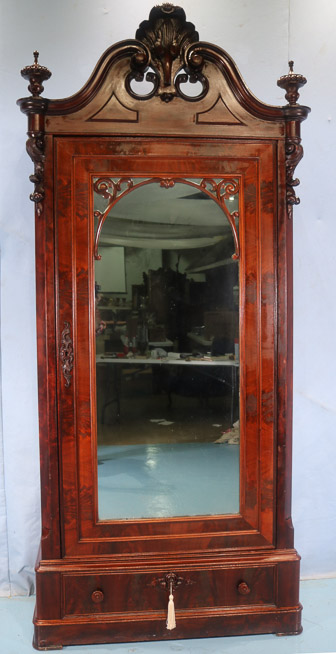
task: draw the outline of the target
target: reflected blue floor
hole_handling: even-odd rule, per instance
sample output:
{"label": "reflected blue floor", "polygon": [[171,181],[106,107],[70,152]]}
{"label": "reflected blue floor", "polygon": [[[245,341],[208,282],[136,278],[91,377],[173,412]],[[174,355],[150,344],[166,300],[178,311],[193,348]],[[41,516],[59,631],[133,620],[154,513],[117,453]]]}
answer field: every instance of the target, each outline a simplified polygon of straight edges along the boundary
{"label": "reflected blue floor", "polygon": [[98,451],[98,481],[99,519],[158,518],[176,516],[205,515],[228,513],[237,513],[239,509],[239,445],[234,445],[207,443],[162,443],[158,444],[143,444],[120,446],[99,446]]}
{"label": "reflected blue floor", "polygon": [[[243,636],[221,638],[147,642],[143,643],[131,643],[65,647],[63,651],[69,654],[289,654],[336,653],[336,622],[335,618],[336,596],[336,579],[301,581],[300,596],[303,607],[303,633],[298,636],[277,637],[273,635]],[[32,620],[35,598],[24,598],[0,599],[0,654],[32,654],[36,651],[31,646],[33,633]]]}

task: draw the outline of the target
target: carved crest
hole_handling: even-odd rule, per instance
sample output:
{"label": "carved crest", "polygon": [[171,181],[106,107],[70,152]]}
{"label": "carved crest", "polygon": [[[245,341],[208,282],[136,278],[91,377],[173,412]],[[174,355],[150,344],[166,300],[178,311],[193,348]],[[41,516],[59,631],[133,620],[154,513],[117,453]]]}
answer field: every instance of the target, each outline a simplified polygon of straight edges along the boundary
{"label": "carved crest", "polygon": [[[127,86],[129,93],[135,97],[140,97],[132,87],[132,80],[141,81],[145,80],[154,84],[151,92],[141,98],[146,99],[157,94],[163,101],[168,102],[178,95],[189,100],[198,100],[205,95],[208,89],[207,81],[201,72],[203,64],[203,58],[196,53],[187,64],[185,60],[185,53],[188,46],[198,41],[199,37],[194,25],[186,20],[186,16],[183,8],[166,3],[160,6],[155,6],[151,11],[148,20],[141,23],[136,33],[136,39],[146,46],[147,53],[141,51],[132,57],[132,70],[127,80]],[[189,81],[190,83],[201,82],[203,91],[195,97],[185,95],[180,86]],[[149,68],[153,69],[148,72]]]}

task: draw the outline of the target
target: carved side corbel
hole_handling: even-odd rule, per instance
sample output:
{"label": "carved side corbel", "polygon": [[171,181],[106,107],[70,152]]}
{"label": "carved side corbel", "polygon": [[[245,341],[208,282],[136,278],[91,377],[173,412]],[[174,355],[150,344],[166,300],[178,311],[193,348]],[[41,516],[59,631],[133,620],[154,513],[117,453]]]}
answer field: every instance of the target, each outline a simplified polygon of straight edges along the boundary
{"label": "carved side corbel", "polygon": [[294,173],[297,166],[303,156],[303,149],[301,144],[300,129],[300,124],[307,116],[311,109],[297,103],[299,96],[298,89],[305,85],[307,81],[305,77],[293,72],[294,62],[290,60],[289,65],[289,73],[281,77],[277,83],[279,87],[286,90],[285,98],[288,100],[288,105],[283,108],[286,121],[286,137],[285,141],[286,169],[286,191],[287,213],[289,219],[293,218],[293,206],[300,204],[300,199],[296,195],[295,188],[300,184],[300,180],[294,177]]}
{"label": "carved side corbel", "polygon": [[286,192],[287,210],[288,218],[292,220],[293,214],[293,206],[300,204],[300,198],[296,196],[295,187],[300,184],[300,180],[294,177],[295,168],[303,157],[303,148],[301,144],[301,138],[297,137],[287,137],[285,143],[286,165]]}
{"label": "carved side corbel", "polygon": [[30,199],[35,203],[37,216],[41,216],[43,209],[43,202],[45,193],[44,186],[44,165],[45,161],[44,146],[44,116],[46,112],[49,101],[39,96],[44,89],[43,82],[51,77],[51,73],[46,67],[42,66],[38,63],[39,52],[35,51],[33,64],[22,69],[21,74],[24,79],[29,80],[29,84],[28,89],[32,95],[26,98],[21,98],[17,102],[22,112],[28,115],[28,139],[26,143],[27,152],[34,163],[34,172],[29,178],[34,185],[34,192],[30,195]]}
{"label": "carved side corbel", "polygon": [[26,148],[27,152],[34,164],[34,173],[29,176],[29,180],[34,184],[34,192],[30,194],[30,200],[36,203],[36,211],[38,216],[42,215],[44,197],[45,193],[44,186],[44,165],[45,161],[44,146],[44,136],[43,132],[29,132],[29,137],[26,143]]}

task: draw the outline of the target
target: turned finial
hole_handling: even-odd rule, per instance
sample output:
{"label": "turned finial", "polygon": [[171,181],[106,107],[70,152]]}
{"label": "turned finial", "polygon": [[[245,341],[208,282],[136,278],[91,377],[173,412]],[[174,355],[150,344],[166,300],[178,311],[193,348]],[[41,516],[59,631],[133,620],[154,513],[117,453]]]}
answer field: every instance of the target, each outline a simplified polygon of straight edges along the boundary
{"label": "turned finial", "polygon": [[21,74],[23,78],[29,81],[28,91],[33,95],[31,96],[36,97],[40,96],[44,89],[43,84],[44,81],[50,78],[51,74],[47,67],[41,66],[38,62],[39,53],[36,49],[33,54],[34,59],[34,63],[26,67],[21,70]]}
{"label": "turned finial", "polygon": [[290,105],[296,105],[297,101],[300,96],[298,89],[305,85],[307,81],[303,75],[294,73],[293,69],[294,67],[294,61],[292,60],[288,62],[289,64],[289,72],[287,75],[281,76],[277,83],[278,86],[286,91],[285,97],[289,104]]}

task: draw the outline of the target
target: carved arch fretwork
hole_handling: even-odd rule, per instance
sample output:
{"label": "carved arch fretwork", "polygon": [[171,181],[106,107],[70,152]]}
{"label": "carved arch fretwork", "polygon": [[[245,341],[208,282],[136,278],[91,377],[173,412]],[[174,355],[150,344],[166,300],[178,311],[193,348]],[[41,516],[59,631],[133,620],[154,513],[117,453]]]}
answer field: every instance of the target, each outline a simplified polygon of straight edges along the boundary
{"label": "carved arch fretwork", "polygon": [[234,241],[235,251],[231,259],[239,259],[240,253],[238,230],[238,224],[239,212],[235,211],[231,213],[227,207],[225,202],[228,198],[237,194],[240,188],[240,182],[239,178],[224,178],[218,181],[212,178],[203,178],[199,183],[188,179],[169,177],[156,177],[143,180],[137,183],[129,177],[121,177],[116,181],[110,177],[104,176],[95,180],[93,186],[94,191],[109,201],[104,211],[95,210],[94,215],[98,222],[94,243],[94,259],[99,260],[102,258],[98,251],[99,242],[103,226],[107,217],[111,210],[120,199],[132,191],[146,185],[155,183],[166,189],[174,187],[178,183],[188,185],[204,193],[218,204],[223,211],[231,227]]}

